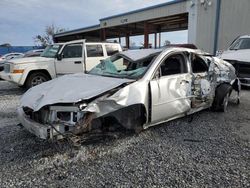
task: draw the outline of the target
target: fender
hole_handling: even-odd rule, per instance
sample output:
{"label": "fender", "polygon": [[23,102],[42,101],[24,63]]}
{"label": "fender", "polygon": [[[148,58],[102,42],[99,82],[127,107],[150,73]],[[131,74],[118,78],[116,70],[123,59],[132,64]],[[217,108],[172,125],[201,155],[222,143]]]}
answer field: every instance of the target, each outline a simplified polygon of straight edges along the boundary
{"label": "fender", "polygon": [[[20,85],[24,85],[27,78],[30,72],[35,71],[44,71],[48,72],[49,76],[50,74],[51,79],[56,78],[56,74],[54,66],[54,61],[53,63],[49,63],[49,65],[46,61],[46,63],[37,63],[39,62],[35,63],[26,67],[19,82]],[[40,65],[35,65],[35,64],[39,64]]]}
{"label": "fender", "polygon": [[[95,113],[90,113],[92,112],[86,113],[90,116],[93,116],[90,118],[91,120],[91,128],[89,129],[103,128],[101,129],[110,128],[110,125],[128,130],[132,130],[136,132],[141,132],[139,131],[143,130],[143,126],[146,122],[146,116],[147,118],[146,109],[144,105],[145,104],[135,104],[127,106],[123,107],[121,105],[119,109],[115,108],[111,110],[112,111],[102,116],[96,117]],[[84,124],[85,125],[89,121],[89,118],[85,118],[80,124]]]}

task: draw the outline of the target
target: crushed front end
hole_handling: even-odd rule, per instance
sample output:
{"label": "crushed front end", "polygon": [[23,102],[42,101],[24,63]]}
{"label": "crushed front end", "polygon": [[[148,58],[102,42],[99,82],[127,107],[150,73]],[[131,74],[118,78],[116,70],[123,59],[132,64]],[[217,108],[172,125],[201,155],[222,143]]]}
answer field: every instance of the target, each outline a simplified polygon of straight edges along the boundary
{"label": "crushed front end", "polygon": [[140,104],[136,104],[128,106],[124,106],[117,103],[113,100],[106,100],[98,99],[100,100],[95,100],[87,104],[83,102],[71,104],[53,105],[46,106],[37,111],[33,111],[33,110],[27,107],[22,107],[18,108],[18,116],[19,120],[24,127],[30,132],[38,137],[42,139],[47,139],[56,140],[64,138],[68,136],[76,136],[81,135],[94,131],[98,132],[102,132],[119,129],[128,129],[135,130],[136,125],[141,125],[142,121],[145,121],[145,119],[140,119],[142,113],[146,113],[144,107]]}
{"label": "crushed front end", "polygon": [[65,105],[54,105],[52,106],[46,106],[35,112],[31,109],[27,107],[22,107],[18,108],[18,117],[21,123],[26,129],[40,138],[45,139],[58,139],[62,138],[67,134],[74,133],[76,128],[76,124],[84,117],[85,112],[81,111],[78,106],[74,105],[69,106]]}

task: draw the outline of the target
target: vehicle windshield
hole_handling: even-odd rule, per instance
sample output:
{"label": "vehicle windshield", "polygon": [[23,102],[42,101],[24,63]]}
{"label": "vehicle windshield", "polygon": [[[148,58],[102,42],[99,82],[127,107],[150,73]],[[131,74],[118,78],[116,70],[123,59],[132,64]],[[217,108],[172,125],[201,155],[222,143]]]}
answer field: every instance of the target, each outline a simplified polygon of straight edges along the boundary
{"label": "vehicle windshield", "polygon": [[42,52],[41,56],[44,57],[51,58],[55,58],[57,53],[60,49],[62,46],[63,45],[53,44],[55,45],[50,45],[46,47],[44,51]]}
{"label": "vehicle windshield", "polygon": [[137,79],[143,76],[145,73],[149,65],[153,60],[159,53],[152,55],[143,59],[136,61],[131,61],[126,57],[119,54],[117,54],[108,58],[100,61],[102,62],[87,73],[96,75],[112,77],[123,78],[133,79]]}
{"label": "vehicle windshield", "polygon": [[233,43],[230,48],[230,50],[237,50],[246,49],[250,49],[250,38],[240,38],[238,39],[234,42]]}

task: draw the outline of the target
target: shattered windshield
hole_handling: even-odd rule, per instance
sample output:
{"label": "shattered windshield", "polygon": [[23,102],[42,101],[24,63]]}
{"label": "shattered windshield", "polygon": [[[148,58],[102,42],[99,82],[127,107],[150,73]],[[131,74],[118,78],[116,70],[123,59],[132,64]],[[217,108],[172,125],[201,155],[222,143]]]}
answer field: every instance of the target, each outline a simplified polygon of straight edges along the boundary
{"label": "shattered windshield", "polygon": [[62,45],[54,44],[55,45],[50,45],[46,47],[44,51],[41,55],[43,57],[51,58],[55,58],[56,55],[59,50],[61,49]]}
{"label": "shattered windshield", "polygon": [[152,60],[156,55],[156,54],[138,61],[133,61],[129,60],[126,56],[117,55],[111,56],[111,57],[101,61],[101,63],[99,64],[91,70],[90,69],[89,74],[93,74],[96,75],[113,77],[122,78],[136,79],[143,76]]}

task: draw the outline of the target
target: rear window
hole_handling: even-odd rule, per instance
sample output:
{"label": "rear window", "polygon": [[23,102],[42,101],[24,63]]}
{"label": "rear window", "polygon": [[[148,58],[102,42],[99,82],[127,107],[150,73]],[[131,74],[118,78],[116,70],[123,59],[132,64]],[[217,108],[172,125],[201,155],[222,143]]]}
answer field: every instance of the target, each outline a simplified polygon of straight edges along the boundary
{"label": "rear window", "polygon": [[119,52],[119,49],[118,45],[114,45],[108,44],[109,45],[105,45],[108,57],[109,56],[111,56],[118,52]]}
{"label": "rear window", "polygon": [[100,57],[104,56],[103,54],[103,50],[102,45],[86,45],[87,55],[87,57]]}

